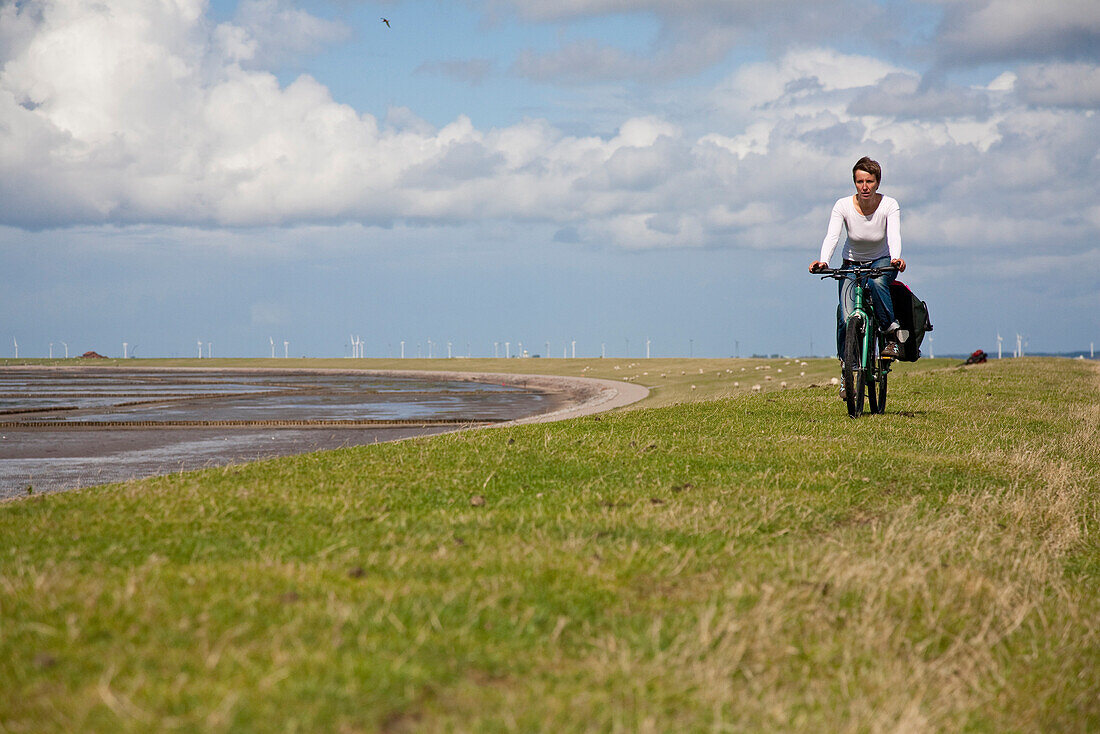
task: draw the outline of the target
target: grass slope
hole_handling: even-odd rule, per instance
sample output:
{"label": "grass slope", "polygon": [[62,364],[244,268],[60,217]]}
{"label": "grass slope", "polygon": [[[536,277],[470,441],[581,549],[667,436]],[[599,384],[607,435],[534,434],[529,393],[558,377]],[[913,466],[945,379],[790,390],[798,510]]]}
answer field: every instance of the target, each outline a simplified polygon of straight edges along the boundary
{"label": "grass slope", "polygon": [[5,731],[722,731],[1094,731],[1100,728],[1100,479],[1100,374],[1092,363],[1018,358],[965,369],[915,370],[898,376],[887,415],[850,421],[832,388],[775,390],[628,411],[554,424],[487,430],[295,457],[0,504],[0,730]]}

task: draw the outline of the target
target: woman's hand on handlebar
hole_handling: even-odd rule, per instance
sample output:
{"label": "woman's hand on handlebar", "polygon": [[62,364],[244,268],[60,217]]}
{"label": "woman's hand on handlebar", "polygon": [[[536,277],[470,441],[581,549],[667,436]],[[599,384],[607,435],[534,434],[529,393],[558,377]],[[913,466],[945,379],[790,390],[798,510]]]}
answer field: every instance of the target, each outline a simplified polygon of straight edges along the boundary
{"label": "woman's hand on handlebar", "polygon": [[897,268],[898,273],[904,272],[906,268],[906,264],[904,260],[900,258],[896,258],[891,260],[891,265]]}
{"label": "woman's hand on handlebar", "polygon": [[809,273],[816,273],[823,269],[828,269],[828,263],[821,261],[814,261],[809,267]]}

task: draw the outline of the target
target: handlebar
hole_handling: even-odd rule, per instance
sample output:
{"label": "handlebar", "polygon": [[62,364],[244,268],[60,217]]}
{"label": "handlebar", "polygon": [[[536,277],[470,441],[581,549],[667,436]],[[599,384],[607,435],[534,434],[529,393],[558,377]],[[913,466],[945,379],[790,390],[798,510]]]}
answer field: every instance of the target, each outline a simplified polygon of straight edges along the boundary
{"label": "handlebar", "polygon": [[844,268],[821,268],[810,273],[818,275],[823,279],[829,278],[842,279],[848,275],[852,275],[869,277],[876,277],[891,272],[895,273],[899,272],[897,266],[891,265],[881,267],[859,266]]}

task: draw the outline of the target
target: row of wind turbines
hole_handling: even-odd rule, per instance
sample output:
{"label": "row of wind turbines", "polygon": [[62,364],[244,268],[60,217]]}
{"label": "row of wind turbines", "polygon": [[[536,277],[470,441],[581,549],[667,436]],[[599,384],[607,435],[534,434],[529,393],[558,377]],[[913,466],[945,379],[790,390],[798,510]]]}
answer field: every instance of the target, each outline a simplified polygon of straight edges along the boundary
{"label": "row of wind turbines", "polygon": [[[513,357],[511,341],[493,341],[493,358],[509,358]],[[351,358],[365,358],[365,343],[361,336],[350,335]],[[562,359],[576,358],[576,340],[572,339],[563,346]],[[516,341],[517,350],[514,356],[522,358],[531,356],[529,351],[525,349],[522,341]],[[435,356],[434,350],[439,344],[428,338],[427,343],[428,350],[427,358],[431,359]],[[454,343],[450,341],[446,341],[446,355],[449,360],[455,357]],[[652,340],[646,337],[645,344],[645,357],[650,359]],[[406,341],[402,339],[399,343],[401,360],[406,358]],[[551,343],[548,339],[544,344],[546,348],[545,356],[550,357]],[[423,356],[421,345],[418,341],[416,356],[419,358]],[[601,357],[606,357],[606,343],[601,343]],[[471,357],[470,344],[466,341],[466,358]],[[629,340],[627,340],[627,350],[629,353]],[[272,353],[274,357],[274,345]]]}
{"label": "row of wind turbines", "polygon": [[[1020,357],[1024,355],[1024,347],[1028,345],[1027,337],[1018,333],[1015,335],[1016,339],[1016,347],[1013,353],[1013,357]],[[997,333],[998,353],[998,359],[1002,358],[1002,348],[1003,338],[999,332]]]}
{"label": "row of wind turbines", "polygon": [[[14,356],[17,360],[19,357],[19,345],[16,337],[13,337],[14,352]],[[64,359],[69,357],[68,343],[61,341],[59,343],[64,347]],[[54,342],[49,342],[49,358],[53,360],[53,354]]]}
{"label": "row of wind turbines", "polygon": [[[359,335],[350,335],[350,342],[352,351],[351,358],[365,358],[365,341]],[[512,358],[511,341],[493,341],[494,357]],[[199,359],[205,358],[213,358],[213,342],[205,342],[200,339],[197,343],[197,355]],[[1013,357],[1022,357],[1028,344],[1028,336],[1016,333]],[[562,358],[576,358],[576,340],[572,339],[563,346]],[[136,355],[136,345],[131,345],[126,341],[122,342],[124,360]],[[997,359],[1002,358],[1004,337],[998,332],[996,337],[998,349]],[[517,357],[526,357],[530,356],[523,346],[523,342],[517,342]],[[276,358],[276,343],[273,337],[269,337],[271,359]],[[433,350],[438,344],[428,339],[428,359],[434,356]],[[447,359],[453,358],[453,342],[446,341]],[[645,338],[645,357],[650,359],[651,339]],[[19,347],[17,338],[13,336],[14,358],[19,359]],[[289,358],[289,340],[283,340],[284,358]],[[400,358],[404,359],[406,355],[405,351],[406,341],[400,340]],[[59,341],[64,349],[64,358],[69,359],[69,350],[67,342]],[[54,342],[49,342],[49,358],[54,359]],[[551,343],[548,339],[545,343],[547,357],[550,356]],[[601,343],[601,357],[606,357],[606,343]],[[934,357],[931,347],[932,335],[928,334],[930,357]],[[470,357],[470,344],[466,342],[466,356]],[[417,357],[421,357],[421,345],[417,342]],[[1090,356],[1094,356],[1094,350],[1090,349]],[[627,350],[629,353],[629,340],[627,340]]]}

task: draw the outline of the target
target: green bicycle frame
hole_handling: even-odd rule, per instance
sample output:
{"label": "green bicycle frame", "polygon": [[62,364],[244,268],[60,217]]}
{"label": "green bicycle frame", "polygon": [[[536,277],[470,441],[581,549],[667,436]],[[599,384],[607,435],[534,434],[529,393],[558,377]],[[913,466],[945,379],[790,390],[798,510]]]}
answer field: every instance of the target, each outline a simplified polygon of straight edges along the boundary
{"label": "green bicycle frame", "polygon": [[852,318],[857,314],[861,316],[865,325],[861,347],[861,357],[860,364],[864,367],[865,379],[871,382],[880,382],[880,365],[882,373],[889,372],[889,360],[883,360],[884,364],[871,364],[872,340],[877,338],[874,315],[870,304],[870,300],[866,295],[866,286],[858,282],[855,286],[853,313],[849,316],[848,329],[852,326]]}
{"label": "green bicycle frame", "polygon": [[[863,338],[861,344],[861,358],[860,362],[868,376],[872,376],[869,363],[871,351],[871,340],[874,336],[874,319],[868,301],[865,297],[865,286],[857,282],[855,286],[853,315],[858,314],[862,317],[865,328],[863,330]],[[850,322],[852,317],[848,316]]]}

